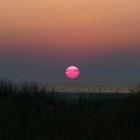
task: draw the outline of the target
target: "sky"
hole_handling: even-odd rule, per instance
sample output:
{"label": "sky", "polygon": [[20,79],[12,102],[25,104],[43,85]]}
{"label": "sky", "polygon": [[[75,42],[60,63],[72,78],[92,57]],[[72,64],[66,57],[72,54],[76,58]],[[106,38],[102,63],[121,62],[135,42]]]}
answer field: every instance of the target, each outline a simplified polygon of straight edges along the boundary
{"label": "sky", "polygon": [[[56,83],[63,82],[89,82],[104,81],[102,82],[115,81],[119,82],[128,81],[139,81],[140,79],[140,24],[140,7],[139,9],[140,1],[138,0],[19,0],[1,0],[0,3],[0,77],[12,80],[41,81]],[[77,79],[73,80],[68,79],[64,74],[65,69],[70,65],[74,65],[80,68],[80,75]]]}

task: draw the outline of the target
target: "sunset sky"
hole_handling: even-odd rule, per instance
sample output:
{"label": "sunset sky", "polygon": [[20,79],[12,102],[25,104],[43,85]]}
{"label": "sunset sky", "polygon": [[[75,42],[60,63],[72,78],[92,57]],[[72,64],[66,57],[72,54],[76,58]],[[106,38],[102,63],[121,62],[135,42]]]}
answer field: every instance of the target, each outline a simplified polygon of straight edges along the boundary
{"label": "sunset sky", "polygon": [[75,65],[79,67],[81,74],[75,81],[79,82],[106,81],[140,81],[140,0],[1,0],[0,3],[0,77],[12,80],[28,80],[52,82],[68,82],[71,81],[64,76],[64,71],[68,65]]}

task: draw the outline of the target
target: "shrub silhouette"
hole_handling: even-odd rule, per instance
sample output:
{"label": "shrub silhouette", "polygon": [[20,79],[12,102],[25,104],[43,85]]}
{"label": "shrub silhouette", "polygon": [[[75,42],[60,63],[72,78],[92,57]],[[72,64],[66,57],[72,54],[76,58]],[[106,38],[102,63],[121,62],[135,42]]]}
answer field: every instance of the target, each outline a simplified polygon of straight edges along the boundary
{"label": "shrub silhouette", "polygon": [[135,89],[129,89],[131,92],[136,94],[140,94],[140,82],[136,87]]}
{"label": "shrub silhouette", "polygon": [[[0,139],[3,140],[7,139],[24,140],[32,139],[37,140],[69,140],[73,139],[90,140],[96,139],[97,140],[135,140],[139,139],[140,135],[139,133],[140,129],[140,96],[137,96],[137,94],[133,94],[133,98],[131,97],[132,93],[125,94],[121,93],[91,93],[81,93],[75,94],[75,98],[70,98],[70,92],[65,94],[58,92],[53,88],[51,89],[45,86],[39,85],[37,83],[31,82],[16,83],[6,80],[1,80],[0,83]],[[135,93],[139,93],[139,89],[137,89]],[[69,94],[67,97],[66,94]]]}

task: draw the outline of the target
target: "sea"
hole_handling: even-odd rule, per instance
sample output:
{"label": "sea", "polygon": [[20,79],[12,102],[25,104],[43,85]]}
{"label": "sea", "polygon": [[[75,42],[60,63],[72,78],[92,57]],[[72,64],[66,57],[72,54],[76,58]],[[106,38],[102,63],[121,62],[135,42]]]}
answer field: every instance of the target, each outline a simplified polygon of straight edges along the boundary
{"label": "sea", "polygon": [[93,83],[55,83],[55,84],[53,83],[48,85],[48,87],[52,90],[54,90],[58,92],[65,93],[128,93],[132,91],[133,90],[135,90],[138,84],[138,82],[131,82],[115,83],[99,83],[95,82]]}

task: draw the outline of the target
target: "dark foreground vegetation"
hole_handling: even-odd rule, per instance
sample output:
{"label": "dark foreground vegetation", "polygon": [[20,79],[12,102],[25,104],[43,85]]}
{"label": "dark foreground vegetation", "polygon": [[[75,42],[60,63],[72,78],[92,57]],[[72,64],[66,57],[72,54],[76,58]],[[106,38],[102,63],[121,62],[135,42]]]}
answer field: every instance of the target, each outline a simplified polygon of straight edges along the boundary
{"label": "dark foreground vegetation", "polygon": [[60,140],[140,140],[140,96],[139,89],[131,90],[131,93],[126,94],[120,93],[101,93],[97,94],[91,93],[80,93],[77,98],[70,98],[70,95],[66,97],[66,93],[58,93],[53,90],[49,90],[49,88],[43,86],[39,86],[34,83],[27,83],[15,84],[11,82],[7,81],[1,81],[0,84],[0,140]]}

